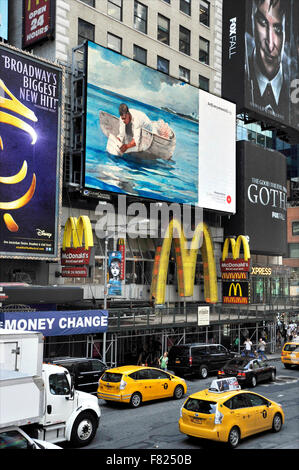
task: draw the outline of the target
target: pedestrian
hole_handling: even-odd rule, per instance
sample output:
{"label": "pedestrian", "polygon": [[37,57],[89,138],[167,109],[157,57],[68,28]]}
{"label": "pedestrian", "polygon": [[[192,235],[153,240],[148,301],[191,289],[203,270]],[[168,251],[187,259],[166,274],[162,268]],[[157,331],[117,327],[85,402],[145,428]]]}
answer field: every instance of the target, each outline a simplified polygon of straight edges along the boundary
{"label": "pedestrian", "polygon": [[245,354],[248,358],[250,356],[252,347],[252,343],[249,338],[246,338],[245,343],[244,341],[245,350]]}
{"label": "pedestrian", "polygon": [[168,352],[164,352],[164,353],[159,359],[159,365],[162,370],[167,371],[168,361]]}
{"label": "pedestrian", "polygon": [[265,348],[266,344],[262,337],[261,339],[260,337],[259,341],[258,346],[257,352],[258,350],[259,356],[258,354],[259,359],[262,359],[267,360],[267,358],[265,354]]}
{"label": "pedestrian", "polygon": [[236,337],[233,344],[233,349],[234,351],[238,351],[239,343],[240,341],[238,336],[236,336]]}

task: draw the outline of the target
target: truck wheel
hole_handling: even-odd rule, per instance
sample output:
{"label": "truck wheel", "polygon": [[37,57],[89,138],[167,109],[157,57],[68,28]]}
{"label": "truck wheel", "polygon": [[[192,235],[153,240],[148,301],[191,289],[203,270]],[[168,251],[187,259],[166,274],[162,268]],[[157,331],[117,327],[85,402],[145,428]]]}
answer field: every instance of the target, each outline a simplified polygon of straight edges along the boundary
{"label": "truck wheel", "polygon": [[139,407],[142,401],[142,397],[141,397],[140,393],[136,392],[134,392],[131,397],[130,403],[133,408],[135,408]]}
{"label": "truck wheel", "polygon": [[207,366],[203,365],[201,365],[199,369],[199,377],[203,379],[207,378],[208,374],[208,370]]}
{"label": "truck wheel", "polygon": [[87,445],[91,442],[94,437],[96,433],[97,427],[97,420],[93,414],[87,411],[80,414],[76,419],[73,425],[71,436],[71,442],[77,447],[82,447]]}
{"label": "truck wheel", "polygon": [[184,391],[183,386],[179,385],[177,385],[174,391],[174,397],[175,399],[179,399],[183,397]]}

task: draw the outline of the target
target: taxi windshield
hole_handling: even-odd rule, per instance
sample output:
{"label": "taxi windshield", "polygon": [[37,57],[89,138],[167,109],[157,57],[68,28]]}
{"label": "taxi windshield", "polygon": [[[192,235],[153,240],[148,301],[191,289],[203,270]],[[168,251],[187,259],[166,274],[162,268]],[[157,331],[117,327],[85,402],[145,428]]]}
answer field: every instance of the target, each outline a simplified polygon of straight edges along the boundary
{"label": "taxi windshield", "polygon": [[193,398],[189,398],[184,406],[185,409],[189,411],[201,413],[206,414],[215,414],[216,408],[217,403],[212,401],[202,400]]}
{"label": "taxi windshield", "polygon": [[101,378],[102,381],[108,382],[112,382],[116,383],[121,381],[122,377],[122,374],[115,373],[109,372],[105,372]]}
{"label": "taxi windshield", "polygon": [[299,351],[299,344],[286,344],[284,348],[285,351],[289,351],[293,352],[295,351]]}

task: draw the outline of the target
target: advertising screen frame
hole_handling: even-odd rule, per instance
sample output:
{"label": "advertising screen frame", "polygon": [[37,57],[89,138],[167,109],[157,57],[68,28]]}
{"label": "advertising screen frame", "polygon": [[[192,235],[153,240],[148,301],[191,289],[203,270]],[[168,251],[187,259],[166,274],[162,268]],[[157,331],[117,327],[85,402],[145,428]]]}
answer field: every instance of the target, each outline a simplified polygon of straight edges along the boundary
{"label": "advertising screen frame", "polygon": [[[46,26],[48,26],[48,30],[35,39],[29,40],[31,41],[26,41],[25,37],[27,32],[27,21],[29,26],[30,19],[28,13],[26,10],[29,1],[33,2],[37,0],[23,0],[22,7],[23,16],[22,27],[22,49],[26,50],[31,48],[38,44],[50,39],[54,39],[55,34],[56,20],[56,0],[45,0],[51,4],[44,5],[49,7],[48,16],[49,14],[49,20]],[[34,26],[34,29],[41,27],[44,27],[43,18],[41,21],[40,18],[42,17],[37,15],[32,20],[37,22]],[[36,5],[36,12],[43,6]]]}
{"label": "advertising screen frame", "polygon": [[[299,10],[293,0],[287,0],[287,9],[285,13],[275,12],[276,16],[281,20],[281,33],[273,33],[276,50],[281,49],[278,59],[267,60],[266,47],[263,42],[263,33],[266,28],[261,26],[259,31],[258,15],[263,7],[256,7],[253,0],[224,0],[223,11],[223,37],[222,62],[223,66],[222,81],[222,97],[235,102],[237,106],[237,113],[244,116],[245,122],[260,121],[264,130],[277,130],[279,137],[291,143],[299,143],[299,113],[297,109],[299,100],[299,52],[298,48],[299,34],[299,28],[296,29],[294,16],[299,16]],[[271,88],[267,88],[271,82]],[[263,20],[267,23],[267,19]]]}
{"label": "advertising screen frame", "polygon": [[8,40],[8,0],[0,0],[0,4],[1,18],[2,23],[0,25],[0,37],[5,40]]}
{"label": "advertising screen frame", "polygon": [[[14,59],[16,64],[22,68],[22,73],[10,70],[8,66],[7,78],[11,77],[7,89],[2,89],[3,97],[8,98],[7,90],[8,90],[12,102],[10,113],[6,113],[4,105],[2,115],[11,116],[11,122],[5,122],[5,116],[3,124],[12,124],[7,127],[8,132],[17,132],[21,131],[25,136],[28,132],[28,139],[23,143],[24,155],[26,151],[30,158],[30,149],[29,144],[33,146],[33,139],[30,144],[30,132],[36,135],[34,146],[39,140],[36,130],[42,132],[40,139],[38,154],[37,159],[34,155],[35,168],[28,162],[27,172],[22,170],[18,173],[23,175],[15,182],[24,186],[28,187],[27,179],[36,173],[36,185],[32,197],[29,201],[34,204],[34,209],[28,210],[26,206],[20,206],[20,210],[27,210],[26,215],[18,213],[17,222],[11,224],[15,225],[14,230],[6,230],[8,241],[5,243],[17,246],[15,233],[21,238],[15,229],[18,224],[27,230],[23,238],[29,240],[28,245],[34,245],[30,250],[22,247],[7,250],[0,248],[0,258],[35,260],[43,260],[60,261],[62,202],[63,158],[63,153],[64,135],[62,131],[64,127],[63,121],[64,109],[65,70],[63,66],[51,62],[46,59],[38,58],[27,52],[8,45],[1,44],[0,49],[3,57],[5,52],[7,57]],[[50,76],[46,73],[52,74],[53,84],[56,80],[56,88],[51,90],[53,94],[51,104],[55,101],[53,96],[57,96],[57,102],[52,109],[47,100],[50,88],[41,80],[39,82],[45,85],[43,98],[44,102],[40,96],[40,103],[36,106],[33,102],[21,102],[21,96],[14,97],[14,92],[17,93],[17,87],[20,93],[22,83],[24,87],[24,75],[25,65],[29,71],[30,66],[32,72],[36,69],[41,71],[37,73],[44,73],[43,77]],[[47,158],[52,165],[53,171],[49,173],[50,168],[46,165],[46,171],[42,178],[47,178],[48,184],[41,185],[39,182],[39,175],[38,171],[43,167],[40,157]],[[43,217],[49,217],[49,213],[53,214],[52,222],[50,221],[51,228],[53,228],[52,239],[43,227],[37,227],[38,221],[45,220]],[[13,151],[18,152],[18,148],[21,144],[21,136],[12,143],[10,141],[6,142],[2,139],[3,150]],[[55,146],[55,161],[51,158],[52,146],[44,143],[48,138],[51,143],[51,130],[55,131],[57,138]],[[48,243],[40,243],[36,249],[37,243],[30,243],[38,239],[33,237],[33,230],[35,230],[35,237],[38,230],[43,231],[37,234],[50,242]],[[22,112],[28,112],[31,116],[29,119],[23,118]],[[34,227],[26,228],[26,224],[30,224],[32,221],[36,224]],[[36,90],[36,103],[42,92]],[[32,115],[37,123],[34,123],[35,129],[32,126]],[[17,98],[17,108],[15,108],[15,98]],[[3,219],[2,220],[2,230],[5,227]],[[11,220],[15,214],[12,209]],[[39,115],[39,120],[32,109]],[[52,191],[50,200],[49,198],[49,192]],[[48,208],[47,216],[45,212],[43,212]],[[13,115],[14,110],[18,116]],[[31,150],[32,155],[36,150]],[[30,96],[32,91],[28,89]],[[4,239],[1,247],[4,247]],[[2,78],[7,76],[3,73]],[[12,182],[11,184],[5,186],[13,186]],[[35,84],[37,87],[38,79]],[[11,172],[15,170],[10,168]],[[27,82],[26,86],[30,87]],[[4,209],[0,212],[4,213]],[[42,151],[44,145],[44,151]]]}
{"label": "advertising screen frame", "polygon": [[[205,207],[203,204],[204,198],[198,199],[199,193],[199,153],[204,147],[200,147],[199,136],[200,118],[199,114],[201,93],[209,95],[212,101],[223,99],[209,93],[205,92],[194,86],[134,60],[102,46],[92,41],[84,41],[85,61],[84,65],[86,78],[84,93],[85,94],[83,136],[83,172],[82,185],[87,194],[91,192],[107,193],[115,196],[123,194],[131,198],[137,197],[149,201],[164,201],[168,203],[175,203],[207,208],[223,213],[235,213],[235,178],[233,178],[232,198],[233,203],[229,204],[225,200],[221,206],[218,200],[218,205],[212,200],[217,190],[216,185],[210,195],[211,200],[206,203],[208,191],[205,195]],[[109,110],[114,99],[113,115],[119,119],[118,104],[123,100],[135,106],[145,106],[143,110],[151,117],[161,111],[161,117],[167,124],[167,115],[171,116],[168,121],[175,131],[176,135],[176,146],[173,156],[174,163],[170,173],[163,173],[163,166],[156,168],[162,173],[160,186],[164,181],[165,189],[160,188],[158,180],[148,179],[153,176],[147,172],[146,164],[134,167],[134,175],[141,173],[141,184],[134,184],[132,192],[126,185],[126,179],[120,179],[120,186],[110,186],[98,175],[105,174],[109,171],[110,181],[114,182],[110,167],[106,165],[109,141],[108,135],[102,143],[102,131],[98,117],[100,107],[103,101]],[[113,66],[116,75],[122,77],[121,67],[125,67],[125,74],[128,69],[136,71],[135,81],[141,84],[136,95],[126,94],[128,88],[132,94],[132,89],[127,86],[127,82],[124,77],[121,85],[108,82],[108,78],[102,78],[101,69],[106,60],[107,66]],[[160,94],[156,92],[155,83],[152,89],[148,90],[148,77],[160,84],[160,88],[164,86],[164,96],[169,93],[170,98],[166,97],[164,102],[159,101]],[[176,182],[180,183],[180,171],[188,169],[191,161],[192,169],[186,177],[185,187],[176,187]],[[111,168],[128,168],[131,157],[124,163],[119,164],[119,160],[115,160]],[[177,123],[175,119],[187,122],[187,126],[193,126],[189,134],[180,131],[186,124]],[[149,182],[159,187],[158,191],[152,191]],[[229,106],[233,108],[235,114],[235,105],[226,100]],[[94,157],[92,153],[93,147],[99,153]],[[92,171],[96,166],[100,168],[97,173]],[[171,98],[175,104],[175,108],[171,107]],[[188,90],[188,102],[185,97]],[[96,125],[98,134],[94,134]],[[105,69],[108,77],[110,71]],[[168,98],[170,105],[166,106]],[[93,106],[89,103],[98,103]],[[178,97],[176,102],[173,97]],[[96,118],[99,122],[95,125]],[[138,192],[141,185],[142,191]]]}

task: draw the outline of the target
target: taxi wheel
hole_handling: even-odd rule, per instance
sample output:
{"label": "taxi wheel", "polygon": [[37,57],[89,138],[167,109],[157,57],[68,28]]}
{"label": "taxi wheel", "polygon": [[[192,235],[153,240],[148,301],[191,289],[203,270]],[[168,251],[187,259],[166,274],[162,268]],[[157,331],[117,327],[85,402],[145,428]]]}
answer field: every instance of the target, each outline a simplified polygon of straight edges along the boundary
{"label": "taxi wheel", "polygon": [[240,441],[240,432],[239,430],[236,426],[232,428],[229,434],[228,441],[229,446],[232,448],[236,448]]}
{"label": "taxi wheel", "polygon": [[251,385],[252,387],[256,387],[257,383],[257,380],[255,376],[253,375],[251,378]]}
{"label": "taxi wheel", "polygon": [[281,430],[282,424],[282,418],[280,414],[278,413],[276,413],[273,419],[273,421],[272,428],[273,432],[279,432]]}
{"label": "taxi wheel", "polygon": [[203,365],[201,365],[199,369],[199,374],[200,378],[204,379],[207,378],[208,374],[208,370],[207,366]]}
{"label": "taxi wheel", "polygon": [[184,394],[184,390],[182,386],[181,385],[177,385],[174,391],[174,397],[175,399],[179,399],[182,398],[183,394]]}
{"label": "taxi wheel", "polygon": [[141,397],[140,393],[136,392],[134,392],[131,397],[130,403],[133,408],[135,408],[139,407],[142,401],[142,397]]}
{"label": "taxi wheel", "polygon": [[291,365],[286,363],[284,363],[284,367],[288,369],[292,368],[291,367]]}

